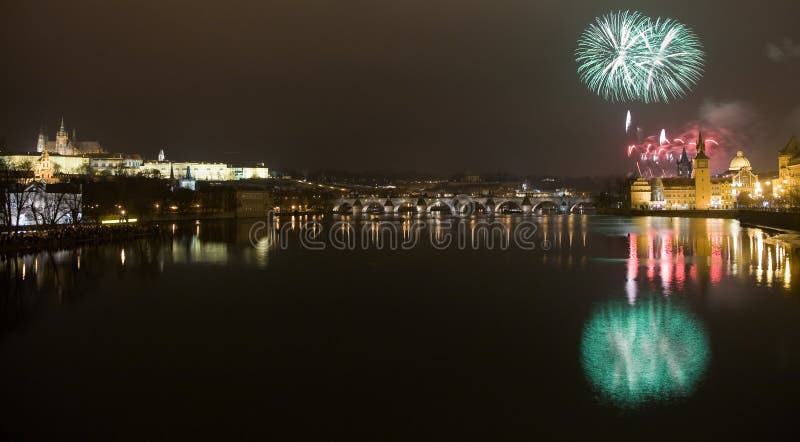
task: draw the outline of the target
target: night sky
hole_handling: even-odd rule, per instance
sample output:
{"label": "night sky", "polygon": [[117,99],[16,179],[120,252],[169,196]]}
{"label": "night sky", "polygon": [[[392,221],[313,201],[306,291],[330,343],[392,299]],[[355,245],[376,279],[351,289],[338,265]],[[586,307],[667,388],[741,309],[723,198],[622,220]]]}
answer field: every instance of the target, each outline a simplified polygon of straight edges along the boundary
{"label": "night sky", "polygon": [[[29,0],[2,2],[3,76],[0,135],[11,150],[32,150],[41,123],[53,138],[61,115],[81,139],[101,141],[112,152],[138,152],[152,159],[162,147],[173,160],[215,160],[233,163],[261,161],[276,169],[393,169],[442,173],[503,171],[528,174],[599,175],[626,172],[624,120],[627,108],[647,133],[678,131],[694,123],[717,126],[728,134],[719,165],[741,147],[760,171],[777,169],[776,153],[794,132],[800,133],[800,1],[668,0],[605,1],[411,0],[95,1]],[[595,17],[620,8],[638,10],[647,15],[674,18],[693,28],[707,51],[705,77],[685,99],[666,105],[612,104],[590,93],[576,78],[574,56],[576,38]]]}

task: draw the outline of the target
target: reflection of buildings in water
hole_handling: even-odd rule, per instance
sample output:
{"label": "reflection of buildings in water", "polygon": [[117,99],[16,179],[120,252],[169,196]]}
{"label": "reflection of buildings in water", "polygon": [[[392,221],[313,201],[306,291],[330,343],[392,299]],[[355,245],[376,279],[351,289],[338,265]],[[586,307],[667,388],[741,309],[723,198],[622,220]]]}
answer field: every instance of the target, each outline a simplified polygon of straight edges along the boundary
{"label": "reflection of buildings in water", "polygon": [[[268,265],[270,254],[275,250],[279,224],[277,218],[261,220],[241,220],[237,222],[196,222],[190,226],[173,226],[173,238],[164,249],[167,262],[173,264],[233,265],[237,264],[254,265],[262,268]],[[310,219],[294,220],[293,227],[300,233],[316,227],[306,227],[305,223],[314,221]],[[159,265],[163,273],[164,260],[162,255]],[[287,224],[287,230],[293,225]]]}
{"label": "reflection of buildings in water", "polygon": [[702,293],[706,292],[709,284],[716,287],[726,276],[736,277],[741,275],[743,269],[759,283],[767,286],[780,285],[787,289],[791,289],[791,253],[787,253],[787,244],[768,238],[764,232],[758,229],[742,229],[737,222],[722,220],[673,220],[668,223],[647,219],[641,221],[640,234],[631,233],[628,238],[628,255],[625,290],[629,300],[634,300],[639,287],[635,281],[639,274],[640,263],[644,262],[646,279],[638,282],[648,284],[650,289],[669,294],[674,290],[684,290],[687,282],[692,281],[698,285]]}
{"label": "reflection of buildings in water", "polygon": [[188,264],[192,263],[201,264],[210,264],[223,265],[228,263],[228,245],[224,242],[213,242],[200,239],[198,236],[192,235],[189,239],[173,240],[171,252],[172,262],[175,264]]}
{"label": "reflection of buildings in water", "polygon": [[751,229],[748,234],[750,249],[750,256],[749,275],[755,278],[757,283],[766,285],[768,287],[781,286],[787,290],[791,290],[791,283],[792,271],[796,264],[791,258],[794,249],[790,242],[783,241],[784,235],[768,238],[759,230]]}
{"label": "reflection of buildings in water", "polygon": [[[359,248],[394,248],[394,245],[406,249],[415,247],[433,245],[438,248],[456,247],[460,248],[497,250],[516,246],[515,241],[535,242],[534,250],[544,250],[561,262],[565,258],[569,266],[573,260],[572,251],[589,248],[589,224],[587,215],[577,216],[549,216],[526,219],[517,219],[511,216],[491,218],[469,217],[434,217],[420,219],[407,215],[396,219],[369,218],[355,219],[348,216],[339,216],[334,219],[338,222],[325,226],[330,232],[322,231],[322,238],[328,239],[334,244],[334,248],[341,248],[352,241]],[[519,221],[535,224],[534,231],[524,230],[525,234],[530,231],[533,236],[515,236],[520,225]],[[281,228],[281,234],[291,233],[292,228]],[[585,263],[586,259],[583,255],[580,262]],[[524,228],[529,229],[531,224],[526,224]]]}
{"label": "reflection of buildings in water", "polygon": [[633,305],[612,301],[597,309],[584,327],[581,345],[582,364],[587,377],[604,398],[622,407],[634,407],[646,402],[689,396],[707,366],[709,349],[707,336],[702,326],[692,314],[672,302],[661,299],[650,299]]}

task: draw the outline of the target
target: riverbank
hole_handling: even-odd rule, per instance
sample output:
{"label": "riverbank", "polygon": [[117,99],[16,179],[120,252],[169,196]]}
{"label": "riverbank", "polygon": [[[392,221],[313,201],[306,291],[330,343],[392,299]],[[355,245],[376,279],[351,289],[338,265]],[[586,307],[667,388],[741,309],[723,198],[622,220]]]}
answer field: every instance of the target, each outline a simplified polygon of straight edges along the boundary
{"label": "riverbank", "polygon": [[774,230],[796,232],[800,231],[800,212],[784,212],[760,210],[644,210],[622,209],[600,209],[597,214],[635,217],[640,216],[663,217],[696,218],[723,219],[738,219],[743,226],[755,227]]}
{"label": "riverbank", "polygon": [[800,232],[800,212],[779,212],[757,211],[744,211],[739,211],[738,218],[742,225],[755,227],[776,229],[793,232]]}
{"label": "riverbank", "polygon": [[202,221],[221,220],[254,219],[265,219],[271,216],[276,217],[307,216],[322,215],[326,212],[312,211],[296,211],[292,212],[273,212],[251,213],[220,212],[214,213],[189,213],[185,214],[169,213],[152,216],[147,216],[137,217],[139,222],[154,223],[163,223],[193,221],[198,220]]}
{"label": "riverbank", "polygon": [[636,217],[637,216],[666,217],[695,218],[728,219],[738,219],[738,210],[645,210],[623,209],[598,209],[598,214],[607,215]]}
{"label": "riverbank", "polygon": [[53,229],[38,231],[28,231],[20,233],[4,233],[0,235],[0,254],[7,255],[32,253],[44,250],[63,249],[88,244],[94,244],[161,235],[161,228],[157,225],[119,224],[117,225],[89,225],[67,226]]}

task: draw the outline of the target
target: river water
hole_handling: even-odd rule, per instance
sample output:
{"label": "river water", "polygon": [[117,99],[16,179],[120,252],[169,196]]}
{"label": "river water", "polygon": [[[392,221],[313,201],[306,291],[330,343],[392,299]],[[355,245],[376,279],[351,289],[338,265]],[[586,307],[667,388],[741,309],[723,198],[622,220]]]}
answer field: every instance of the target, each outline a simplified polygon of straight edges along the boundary
{"label": "river water", "polygon": [[2,306],[0,345],[0,431],[12,440],[226,440],[248,438],[263,440],[529,440],[545,434],[653,438],[794,431],[800,393],[800,257],[796,237],[742,227],[736,220],[575,216],[397,219],[284,218],[265,221],[194,222],[163,226],[165,236],[3,259],[0,271]]}

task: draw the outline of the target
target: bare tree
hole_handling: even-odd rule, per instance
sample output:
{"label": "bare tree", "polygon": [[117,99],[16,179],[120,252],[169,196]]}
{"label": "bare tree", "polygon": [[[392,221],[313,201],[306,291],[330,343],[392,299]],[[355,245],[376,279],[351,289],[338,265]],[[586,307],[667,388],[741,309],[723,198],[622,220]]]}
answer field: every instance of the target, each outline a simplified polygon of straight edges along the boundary
{"label": "bare tree", "polygon": [[68,194],[64,201],[65,208],[66,212],[69,216],[70,221],[73,225],[77,225],[81,222],[83,209],[82,202],[82,185],[81,188],[77,194]]}
{"label": "bare tree", "polygon": [[60,223],[68,215],[68,211],[64,207],[64,203],[70,194],[63,192],[48,194],[43,192],[40,197],[44,199],[43,210],[43,224],[51,226],[54,226]]}
{"label": "bare tree", "polygon": [[22,216],[31,206],[32,193],[26,191],[26,187],[23,183],[30,178],[30,168],[29,164],[16,165],[10,164],[5,161],[0,161],[0,202],[2,205],[0,212],[2,223],[8,230],[18,230],[22,220]]}

